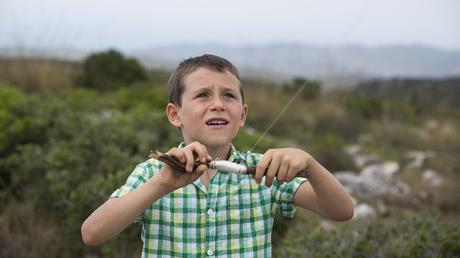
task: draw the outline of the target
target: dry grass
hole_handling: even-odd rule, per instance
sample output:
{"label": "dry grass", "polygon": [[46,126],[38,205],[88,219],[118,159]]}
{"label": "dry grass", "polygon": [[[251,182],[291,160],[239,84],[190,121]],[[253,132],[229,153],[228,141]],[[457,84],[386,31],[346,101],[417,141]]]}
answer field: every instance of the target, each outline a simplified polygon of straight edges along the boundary
{"label": "dry grass", "polygon": [[21,203],[11,202],[0,215],[0,257],[47,257],[47,254],[55,252],[53,242],[54,235],[57,231],[57,227],[50,221],[46,221],[46,217],[38,215],[31,203]]}
{"label": "dry grass", "polygon": [[13,59],[0,59],[0,82],[16,85],[26,92],[33,93],[50,93],[58,91],[68,90],[74,86],[74,79],[77,73],[77,65],[69,62],[44,59],[31,59],[18,57]]}

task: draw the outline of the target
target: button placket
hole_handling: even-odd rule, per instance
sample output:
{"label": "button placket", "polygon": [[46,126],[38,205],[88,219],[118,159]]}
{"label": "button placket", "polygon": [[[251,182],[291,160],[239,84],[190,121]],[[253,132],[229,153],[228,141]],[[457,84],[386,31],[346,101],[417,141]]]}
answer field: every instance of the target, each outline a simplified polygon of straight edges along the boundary
{"label": "button placket", "polygon": [[216,219],[215,217],[216,213],[215,209],[217,200],[217,193],[218,187],[215,182],[217,178],[216,179],[216,174],[210,181],[207,191],[207,199],[206,222],[206,255],[211,256],[215,255],[215,249],[216,233],[217,235],[216,228]]}

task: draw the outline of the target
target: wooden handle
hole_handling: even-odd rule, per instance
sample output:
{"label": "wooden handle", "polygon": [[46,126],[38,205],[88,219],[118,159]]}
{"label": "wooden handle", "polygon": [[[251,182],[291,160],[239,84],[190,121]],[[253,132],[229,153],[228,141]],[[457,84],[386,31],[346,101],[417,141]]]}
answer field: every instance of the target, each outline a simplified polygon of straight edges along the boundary
{"label": "wooden handle", "polygon": [[[149,156],[151,158],[153,158],[168,164],[176,170],[180,172],[186,173],[185,165],[173,157],[167,155],[163,153],[156,151],[158,152],[151,152]],[[308,171],[306,170],[302,170],[295,176],[298,177],[307,178],[308,180]],[[246,173],[247,174],[255,174],[256,171],[256,167],[248,167]],[[196,161],[193,170],[201,164],[204,164],[197,161]],[[209,163],[205,163],[209,168]]]}
{"label": "wooden handle", "polygon": [[186,173],[185,165],[183,164],[178,160],[173,157],[167,155],[158,151],[156,152],[151,152],[149,156],[151,158],[153,158],[168,164],[169,165],[176,170],[180,172]]}

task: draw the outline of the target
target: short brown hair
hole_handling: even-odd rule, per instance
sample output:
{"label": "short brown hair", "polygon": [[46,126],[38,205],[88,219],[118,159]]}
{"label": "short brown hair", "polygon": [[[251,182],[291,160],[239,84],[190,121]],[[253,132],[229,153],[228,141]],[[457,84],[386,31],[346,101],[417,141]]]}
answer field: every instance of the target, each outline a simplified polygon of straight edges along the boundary
{"label": "short brown hair", "polygon": [[[193,57],[183,60],[176,69],[169,79],[168,84],[169,102],[174,104],[181,105],[181,98],[183,93],[184,87],[184,80],[185,76],[193,72],[202,67],[207,68],[214,71],[221,72],[229,71],[232,74],[240,81],[239,72],[237,68],[229,61],[227,59],[214,55],[209,54],[205,54],[197,57]],[[243,90],[240,82],[239,88],[243,103],[244,103],[244,95]]]}

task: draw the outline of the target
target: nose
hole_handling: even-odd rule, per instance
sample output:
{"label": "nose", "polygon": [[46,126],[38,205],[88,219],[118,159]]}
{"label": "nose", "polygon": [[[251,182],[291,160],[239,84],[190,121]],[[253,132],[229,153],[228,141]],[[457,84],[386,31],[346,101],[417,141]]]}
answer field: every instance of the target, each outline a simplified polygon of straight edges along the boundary
{"label": "nose", "polygon": [[225,107],[221,98],[217,97],[216,97],[214,98],[213,99],[213,100],[211,104],[211,110],[214,111],[221,111],[225,110]]}

